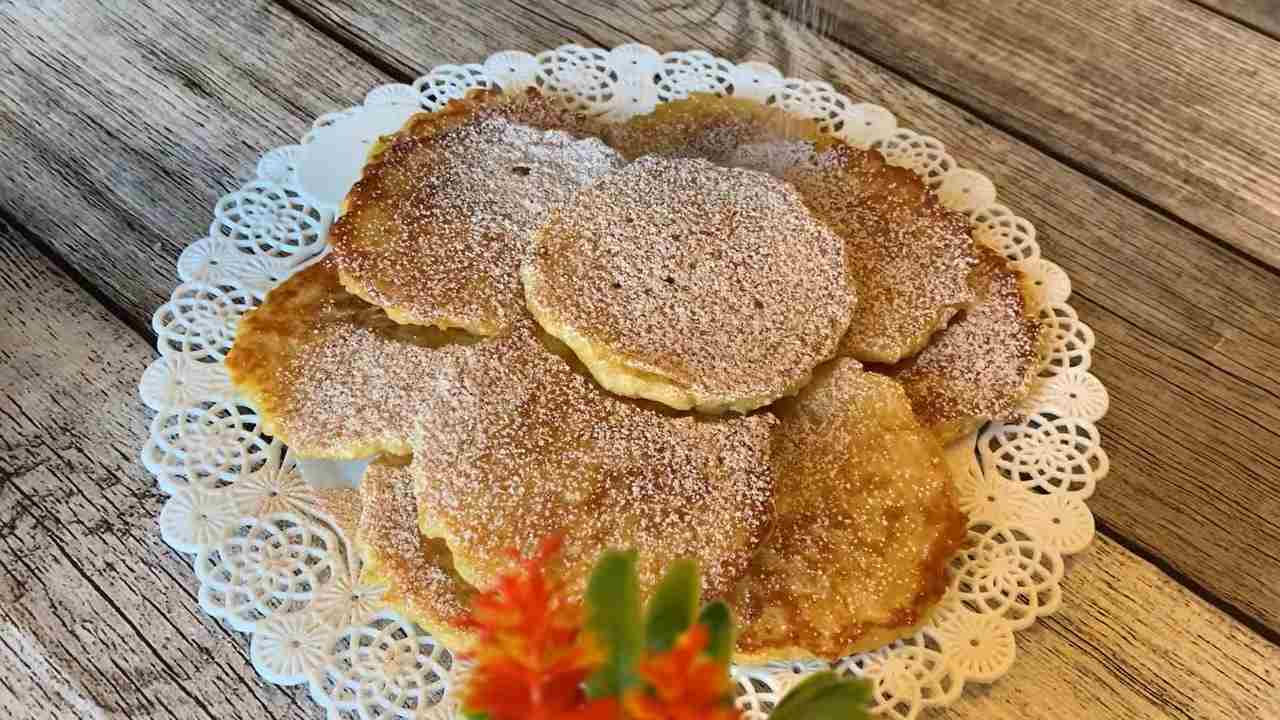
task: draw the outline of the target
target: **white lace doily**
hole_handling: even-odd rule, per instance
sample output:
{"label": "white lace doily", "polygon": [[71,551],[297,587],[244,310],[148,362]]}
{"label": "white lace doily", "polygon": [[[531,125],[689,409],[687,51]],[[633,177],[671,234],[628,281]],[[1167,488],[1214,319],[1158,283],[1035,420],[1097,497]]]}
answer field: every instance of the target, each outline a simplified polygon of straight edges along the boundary
{"label": "white lace doily", "polygon": [[[1000,251],[1033,280],[1039,316],[1052,328],[1052,342],[1033,392],[1022,407],[1025,422],[990,425],[949,452],[959,472],[960,502],[971,517],[970,544],[951,561],[951,590],[930,622],[912,638],[838,662],[836,668],[873,681],[877,714],[914,719],[926,708],[955,702],[966,682],[991,683],[1011,668],[1016,652],[1015,633],[1058,608],[1065,556],[1088,546],[1095,523],[1086,501],[1109,467],[1095,424],[1108,410],[1108,392],[1089,371],[1094,335],[1068,304],[1071,283],[1062,269],[1041,257],[1033,225],[997,203],[996,189],[985,176],[959,167],[938,140],[897,126],[895,116],[877,105],[852,101],[823,82],[786,78],[770,65],[727,61],[699,51],[661,54],[646,46],[630,45],[608,50],[566,46],[536,55],[502,51],[481,64],[440,66],[412,84],[376,87],[359,106],[320,117],[299,144],[273,149],[260,158],[256,177],[218,202],[208,234],[185,249],[176,267],[182,283],[153,317],[160,355],[141,378],[140,396],[156,412],[142,459],[169,497],[158,520],[166,542],[193,555],[202,608],[251,636],[251,661],[267,681],[305,685],[330,718],[452,718],[459,664],[437,640],[379,603],[385,588],[360,583],[359,562],[339,518],[327,514],[326,492],[302,480],[299,463],[281,443],[260,434],[257,414],[233,391],[223,364],[239,319],[277,283],[326,252],[326,234],[342,196],[358,176],[369,142],[398,128],[414,111],[435,110],[474,87],[496,85],[508,91],[534,85],[585,110],[623,119],[694,91],[744,97],[815,119],[824,130],[918,172],[949,207],[969,214],[976,238]],[[821,663],[734,667],[740,706],[751,719],[762,720],[788,687]]]}

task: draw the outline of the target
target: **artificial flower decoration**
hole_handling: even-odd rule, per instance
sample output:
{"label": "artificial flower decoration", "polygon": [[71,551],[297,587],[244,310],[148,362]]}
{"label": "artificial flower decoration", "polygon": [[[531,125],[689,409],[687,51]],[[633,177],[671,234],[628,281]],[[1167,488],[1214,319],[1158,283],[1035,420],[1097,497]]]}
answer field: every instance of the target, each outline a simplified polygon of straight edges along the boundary
{"label": "artificial flower decoration", "polygon": [[[642,608],[634,552],[608,552],[597,562],[581,603],[571,598],[564,583],[549,570],[561,544],[554,539],[544,542],[532,557],[519,560],[517,571],[502,577],[494,588],[475,597],[469,623],[478,637],[470,658],[475,663],[463,695],[463,715],[472,720],[739,720],[729,670],[733,646],[733,623],[728,607],[720,601],[700,607],[700,575],[695,562],[683,561],[672,564],[648,601]],[[862,720],[871,697],[867,683],[826,672],[815,674],[795,687],[773,710],[772,720]]]}
{"label": "artificial flower decoration", "polygon": [[732,692],[726,668],[705,653],[710,637],[707,627],[697,623],[684,633],[671,650],[646,657],[638,664],[638,673],[648,687],[632,689],[625,697],[624,705],[629,717],[635,720],[738,720],[739,713],[732,703]]}
{"label": "artificial flower decoration", "polygon": [[560,549],[557,538],[543,542],[535,556],[520,560],[519,570],[502,577],[494,588],[474,597],[469,624],[478,637],[472,658],[475,664],[464,694],[463,706],[468,716],[490,720],[612,720],[618,717],[616,699],[587,700],[583,683],[599,667],[598,651],[583,630],[581,605],[570,600],[561,583],[548,572],[548,563]]}

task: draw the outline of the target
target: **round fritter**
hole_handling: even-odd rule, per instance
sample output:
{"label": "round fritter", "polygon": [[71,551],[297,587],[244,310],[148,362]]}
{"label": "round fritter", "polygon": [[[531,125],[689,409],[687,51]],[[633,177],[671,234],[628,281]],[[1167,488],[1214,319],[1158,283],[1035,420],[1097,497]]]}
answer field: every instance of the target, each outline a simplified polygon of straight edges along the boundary
{"label": "round fritter", "polygon": [[650,399],[678,409],[694,408],[704,412],[749,411],[796,391],[807,382],[814,367],[833,356],[856,301],[846,273],[843,243],[810,215],[795,192],[782,181],[761,172],[719,167],[705,160],[645,156],[580,192],[572,204],[553,214],[538,233],[522,274],[528,308],[545,330],[570,346],[602,386],[621,395]]}
{"label": "round fritter", "polygon": [[919,419],[946,443],[967,434],[988,420],[1007,417],[1028,392],[1037,369],[1044,335],[1042,325],[1028,308],[1021,273],[1009,267],[1007,260],[995,251],[982,246],[978,250],[979,263],[969,280],[978,301],[937,334],[922,352],[895,370]]}
{"label": "round fritter", "polygon": [[775,525],[741,581],[731,602],[741,620],[737,660],[743,662],[812,657],[831,659],[877,647],[912,632],[946,590],[946,561],[963,540],[966,522],[957,505],[954,488],[938,441],[915,420],[905,394],[894,379],[864,371],[855,360],[841,359],[823,367],[802,393],[775,405],[779,421],[774,437],[771,461],[777,484]]}
{"label": "round fritter", "polygon": [[767,106],[755,101],[741,98],[695,93],[686,98],[659,104],[654,111],[607,128],[604,139],[630,161],[645,155],[707,159],[722,165],[739,165],[741,148],[783,141],[806,143],[809,148],[824,146],[832,140],[820,132],[815,121],[800,118],[775,106]]}
{"label": "round fritter", "polygon": [[432,378],[442,346],[469,342],[471,337],[459,332],[396,324],[381,310],[346,292],[339,282],[334,260],[329,257],[295,274],[268,294],[264,303],[241,319],[226,365],[235,388],[260,412],[264,432],[284,441],[302,458],[358,459],[382,452],[406,454],[420,395],[434,391]]}
{"label": "round fritter", "polygon": [[784,173],[800,193],[813,214],[843,238],[851,278],[860,298],[839,352],[865,362],[895,363],[918,352],[955,312],[975,300],[967,279],[976,264],[976,247],[966,215],[945,208],[912,170],[889,165],[880,153],[839,144]]}
{"label": "round fritter", "polygon": [[546,536],[562,536],[564,572],[572,590],[581,591],[599,554],[609,548],[638,550],[642,587],[652,587],[665,564],[686,556],[700,562],[705,592],[712,597],[724,595],[744,569],[771,518],[773,483],[768,464],[770,415],[718,420],[679,417],[608,395],[543,343],[531,321],[508,338],[472,346],[459,354],[452,385],[433,396],[421,409],[413,466],[422,532],[447,541],[460,575],[483,588],[512,565],[509,548],[530,555]]}
{"label": "round fritter", "polygon": [[576,189],[619,166],[622,159],[598,139],[582,137],[595,127],[592,122],[532,90],[526,95],[507,96],[491,91],[476,92],[436,113],[415,115],[399,133],[379,144],[344,202],[344,211],[330,231],[329,240],[338,261],[343,284],[353,293],[382,308],[397,322],[461,329],[485,336],[505,333],[524,305],[517,273],[532,234],[550,209],[564,203]]}
{"label": "round fritter", "polygon": [[450,552],[442,540],[423,537],[418,529],[416,503],[407,458],[383,457],[369,466],[359,486],[362,509],[355,538],[362,561],[361,582],[387,587],[382,600],[439,638],[452,650],[463,650],[470,646],[472,637],[463,625],[474,589],[455,572]]}

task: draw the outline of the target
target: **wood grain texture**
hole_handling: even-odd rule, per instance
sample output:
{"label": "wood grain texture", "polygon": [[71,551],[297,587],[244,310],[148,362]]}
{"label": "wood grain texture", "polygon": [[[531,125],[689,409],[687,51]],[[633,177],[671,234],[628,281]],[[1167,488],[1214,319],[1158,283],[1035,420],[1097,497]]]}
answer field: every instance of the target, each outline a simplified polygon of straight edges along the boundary
{"label": "wood grain texture", "polygon": [[[853,54],[787,26],[753,3],[598,5],[583,13],[559,2],[479,8],[451,0],[435,7],[347,0],[343,6],[311,3],[306,12],[316,23],[343,23],[341,33],[389,68],[412,75],[437,62],[469,60],[508,46],[536,51],[569,40],[606,46],[635,39],[669,49],[701,46],[731,57],[768,60],[798,75],[827,77],[855,96],[873,98],[946,140],[961,160],[991,173],[1011,206],[1038,222],[1047,255],[1065,265],[1078,285],[1077,307],[1100,335],[1097,371],[1111,387],[1115,408],[1104,427],[1115,470],[1092,505],[1106,520],[1198,581],[1276,628],[1278,608],[1276,420],[1279,374],[1275,276]],[[199,612],[188,562],[162,545],[154,522],[162,500],[136,459],[147,420],[133,387],[152,352],[6,226],[0,226],[0,706],[11,717],[301,718],[319,715],[303,693],[261,684],[247,662],[244,640]],[[0,41],[18,52],[0,61],[0,157],[12,171],[0,177],[0,211],[21,219],[138,325],[173,286],[172,260],[187,241],[202,234],[213,200],[247,174],[260,151],[292,140],[314,115],[355,102],[384,76],[276,6],[226,2],[209,7],[167,1],[127,4],[69,2],[0,4]],[[1021,660],[1010,676],[991,688],[974,687],[955,717],[1271,718],[1280,715],[1276,648],[1197,599],[1147,564],[1102,538],[1068,576],[1064,612],[1020,637]],[[1176,443],[1150,428],[1175,417],[1188,439]]]}
{"label": "wood grain texture", "polygon": [[1192,0],[1199,4],[1212,8],[1225,16],[1230,17],[1272,37],[1280,39],[1280,0]]}
{"label": "wood grain texture", "polygon": [[137,458],[147,432],[148,414],[136,396],[136,380],[155,354],[135,333],[111,315],[4,224],[0,222],[0,716],[17,720],[84,718],[162,718],[208,720],[316,717],[304,691],[264,685],[249,663],[246,637],[228,630],[198,609],[192,565],[161,542],[156,520],[163,498]]}
{"label": "wood grain texture", "polygon": [[1056,614],[1040,621],[1035,627],[1017,635],[1018,659],[1009,674],[991,686],[968,685],[964,700],[938,716],[995,720],[1094,718],[1113,720],[1280,718],[1280,649],[1232,622],[1154,568],[1102,537],[1089,550],[1073,561],[1064,584],[1063,608]]}
{"label": "wood grain texture", "polygon": [[989,118],[1218,237],[1271,266],[1280,268],[1280,128],[1274,116],[1280,105],[1280,43],[1186,0],[1079,0],[1075,2],[938,2],[931,0],[823,0],[818,4],[835,19],[827,25],[831,35],[947,97],[958,99]]}
{"label": "wood grain texture", "polygon": [[259,154],[273,147],[296,142],[316,116],[358,103],[368,89],[386,80],[376,70],[282,9],[262,2],[155,0],[144,2],[0,2],[0,129],[0,209],[51,244],[106,295],[146,327],[153,309],[167,299],[175,281],[174,261],[183,246],[206,234],[217,199],[250,177]]}
{"label": "wood grain texture", "polygon": [[922,128],[943,140],[962,164],[981,169],[995,181],[1005,203],[1037,224],[1046,256],[1067,269],[1076,287],[1075,306],[1099,336],[1094,369],[1112,392],[1113,410],[1102,426],[1113,469],[1090,505],[1109,525],[1215,593],[1275,629],[1280,629],[1280,358],[1280,276],[1115,191],[878,66],[785,20],[754,2],[664,4],[659,2],[594,3],[584,12],[553,1],[529,10],[517,3],[486,8],[447,2],[429,10],[388,0],[301,0],[315,21],[327,24],[408,77],[424,73],[438,59],[423,51],[422,38],[448,37],[455,46],[469,37],[472,49],[455,48],[451,62],[478,61],[490,52],[511,48],[534,52],[566,42],[610,45],[638,41],[666,50],[697,47],[738,60],[773,62],[796,76],[826,78],[849,95],[889,106],[906,126]]}

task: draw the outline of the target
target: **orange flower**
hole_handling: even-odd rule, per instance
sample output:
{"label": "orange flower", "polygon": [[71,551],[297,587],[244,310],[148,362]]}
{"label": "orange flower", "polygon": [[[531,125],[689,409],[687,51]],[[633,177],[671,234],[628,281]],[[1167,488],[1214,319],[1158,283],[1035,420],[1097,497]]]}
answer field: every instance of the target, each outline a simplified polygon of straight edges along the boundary
{"label": "orange flower", "polygon": [[703,653],[709,641],[709,632],[705,625],[695,624],[681,636],[669,652],[648,656],[638,664],[638,672],[651,688],[628,691],[623,704],[633,720],[738,720],[740,716],[733,704],[728,669]]}
{"label": "orange flower", "polygon": [[568,600],[563,583],[548,574],[547,565],[560,549],[558,537],[544,541],[535,556],[521,560],[519,570],[501,577],[495,588],[474,597],[468,625],[475,630],[479,641],[470,657],[474,662],[463,700],[464,711],[487,715],[490,720],[616,720],[619,706],[614,699],[588,701],[582,684],[600,663],[599,653],[582,630],[582,610],[579,604]]}

